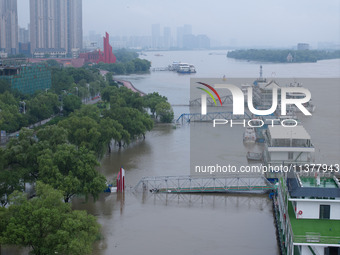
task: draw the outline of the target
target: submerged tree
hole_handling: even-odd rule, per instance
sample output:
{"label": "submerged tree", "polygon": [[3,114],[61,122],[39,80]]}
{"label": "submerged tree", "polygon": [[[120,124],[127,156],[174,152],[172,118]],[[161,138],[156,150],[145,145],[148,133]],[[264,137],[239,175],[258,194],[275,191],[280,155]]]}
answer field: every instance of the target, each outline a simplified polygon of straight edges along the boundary
{"label": "submerged tree", "polygon": [[168,123],[172,122],[173,118],[174,118],[174,114],[173,110],[171,106],[168,102],[162,102],[156,105],[156,115],[160,117],[160,121],[164,123]]}
{"label": "submerged tree", "polygon": [[38,158],[39,172],[39,180],[44,182],[61,191],[64,197],[64,202],[69,202],[70,198],[76,194],[85,196],[92,195],[95,199],[106,187],[106,180],[104,176],[98,172],[95,168],[99,163],[97,162],[96,158],[92,152],[83,147],[77,149],[76,146],[69,144],[63,144],[58,146],[54,153],[49,149],[44,150]]}

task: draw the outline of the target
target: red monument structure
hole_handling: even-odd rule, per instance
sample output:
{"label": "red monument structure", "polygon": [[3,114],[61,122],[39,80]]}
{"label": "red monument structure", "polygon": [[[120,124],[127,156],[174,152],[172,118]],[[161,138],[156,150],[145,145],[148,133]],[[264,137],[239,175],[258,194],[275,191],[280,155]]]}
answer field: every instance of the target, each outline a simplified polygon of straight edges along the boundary
{"label": "red monument structure", "polygon": [[125,170],[121,167],[119,172],[117,176],[116,182],[117,186],[117,191],[123,192],[124,190],[125,192]]}
{"label": "red monument structure", "polygon": [[81,58],[85,59],[85,62],[97,63],[101,62],[109,64],[117,62],[116,61],[116,57],[113,53],[112,51],[112,47],[109,43],[109,35],[106,31],[105,37],[103,37],[104,43],[104,50],[102,53],[100,50],[86,53],[81,53],[79,56],[79,58]]}
{"label": "red monument structure", "polygon": [[106,31],[106,36],[103,38],[104,42],[104,51],[103,53],[99,51],[99,54],[100,56],[97,63],[101,62],[111,64],[109,63],[114,63],[116,62],[116,58],[112,51],[112,47],[109,43],[109,35]]}

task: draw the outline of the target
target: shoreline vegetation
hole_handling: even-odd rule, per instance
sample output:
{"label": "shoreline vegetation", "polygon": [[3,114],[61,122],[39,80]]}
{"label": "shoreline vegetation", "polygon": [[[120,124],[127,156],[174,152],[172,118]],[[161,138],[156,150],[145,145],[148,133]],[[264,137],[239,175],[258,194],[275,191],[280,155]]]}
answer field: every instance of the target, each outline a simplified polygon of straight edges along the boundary
{"label": "shoreline vegetation", "polygon": [[340,50],[327,51],[325,50],[295,50],[283,49],[281,50],[277,49],[273,50],[267,49],[248,49],[246,50],[237,50],[231,51],[227,53],[227,57],[241,60],[254,61],[268,62],[281,63],[311,63],[316,62],[319,60],[335,59],[340,58]]}
{"label": "shoreline vegetation", "polygon": [[[0,245],[10,245],[29,248],[32,254],[52,253],[73,254],[91,254],[93,242],[100,237],[100,227],[95,217],[84,211],[72,210],[69,203],[75,195],[95,199],[107,188],[107,181],[104,175],[96,170],[100,160],[106,152],[110,152],[113,143],[120,147],[141,139],[145,139],[145,134],[153,128],[155,122],[170,123],[173,119],[173,110],[166,97],[160,95],[156,92],[142,95],[131,90],[133,84],[128,88],[115,82],[112,72],[100,75],[100,65],[96,65],[79,68],[61,68],[56,61],[48,60],[52,74],[52,87],[45,91],[38,91],[32,95],[26,95],[12,90],[9,84],[0,80],[0,129],[9,132],[20,130],[19,134],[9,140],[5,147],[0,147]],[[29,124],[40,122],[52,116],[57,116],[45,124],[33,129],[23,128]],[[99,102],[92,104],[84,104],[93,98],[102,98]],[[21,102],[25,102],[24,108]]]}

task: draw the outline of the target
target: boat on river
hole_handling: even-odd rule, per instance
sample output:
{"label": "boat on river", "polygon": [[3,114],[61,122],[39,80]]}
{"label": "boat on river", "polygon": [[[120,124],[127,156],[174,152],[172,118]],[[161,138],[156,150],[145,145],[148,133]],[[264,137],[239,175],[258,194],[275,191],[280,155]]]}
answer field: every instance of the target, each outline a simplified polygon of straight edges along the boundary
{"label": "boat on river", "polygon": [[263,159],[263,153],[251,152],[247,152],[247,156],[246,156],[248,161],[262,161]]}
{"label": "boat on river", "polygon": [[186,63],[178,62],[173,62],[172,65],[169,65],[169,70],[172,71],[176,71],[176,72],[185,74],[185,73],[189,74],[192,73],[196,73],[196,69],[194,65]]}
{"label": "boat on river", "polygon": [[256,139],[256,133],[254,128],[252,127],[246,127],[245,131],[243,135],[243,142],[248,143],[255,143]]}

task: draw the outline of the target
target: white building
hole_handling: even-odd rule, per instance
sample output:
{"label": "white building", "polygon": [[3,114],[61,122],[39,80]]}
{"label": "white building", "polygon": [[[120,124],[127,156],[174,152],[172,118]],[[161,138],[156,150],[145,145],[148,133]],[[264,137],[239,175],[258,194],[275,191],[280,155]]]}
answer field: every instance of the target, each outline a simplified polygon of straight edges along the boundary
{"label": "white building", "polygon": [[323,174],[323,170],[318,172],[309,172],[305,171],[297,173],[291,172],[284,178],[280,178],[280,185],[278,185],[278,194],[275,202],[279,220],[279,230],[280,236],[284,236],[283,245],[287,254],[310,255],[325,255],[340,254],[340,188],[339,177],[334,176],[329,172]]}
{"label": "white building", "polygon": [[264,152],[265,162],[272,165],[281,165],[296,164],[300,165],[309,163],[313,161],[315,149],[311,141],[311,137],[304,128],[304,127],[300,125],[289,127],[285,127],[281,125],[275,125],[273,126],[269,126],[266,132],[266,143]]}

